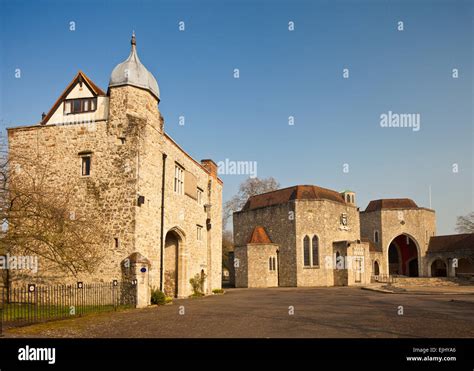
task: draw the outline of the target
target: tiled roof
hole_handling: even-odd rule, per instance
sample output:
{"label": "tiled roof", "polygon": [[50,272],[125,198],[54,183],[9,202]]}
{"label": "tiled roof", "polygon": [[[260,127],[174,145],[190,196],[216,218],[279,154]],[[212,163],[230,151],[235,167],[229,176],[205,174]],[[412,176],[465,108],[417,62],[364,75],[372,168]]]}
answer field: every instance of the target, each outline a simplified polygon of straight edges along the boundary
{"label": "tiled roof", "polygon": [[321,200],[321,199],[334,201],[342,204],[346,204],[342,196],[339,192],[332,190],[312,185],[298,185],[250,197],[242,210],[243,211],[266,207],[286,203],[292,200]]}
{"label": "tiled roof", "polygon": [[427,252],[430,253],[446,251],[450,251],[463,250],[469,249],[474,250],[474,233],[469,233],[465,234],[450,235],[438,236],[434,236],[430,238],[429,244]]}
{"label": "tiled roof", "polygon": [[256,226],[253,231],[248,242],[250,244],[267,244],[272,243],[265,230],[262,226]]}
{"label": "tiled roof", "polygon": [[370,201],[365,211],[366,212],[378,211],[382,209],[417,209],[418,205],[412,200],[407,198],[399,198],[397,199],[382,199]]}

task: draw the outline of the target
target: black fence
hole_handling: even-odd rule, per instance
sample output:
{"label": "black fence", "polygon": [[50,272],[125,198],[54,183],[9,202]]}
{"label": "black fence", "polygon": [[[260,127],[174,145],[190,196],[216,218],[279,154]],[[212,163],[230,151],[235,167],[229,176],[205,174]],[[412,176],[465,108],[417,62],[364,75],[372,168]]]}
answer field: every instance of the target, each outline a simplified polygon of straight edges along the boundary
{"label": "black fence", "polygon": [[69,318],[86,314],[107,311],[113,311],[119,308],[132,308],[136,306],[136,282],[122,282],[114,281],[110,283],[100,283],[86,284],[79,282],[75,285],[66,285],[44,286],[29,285],[26,287],[0,288],[0,334],[3,328],[24,325],[51,320]]}

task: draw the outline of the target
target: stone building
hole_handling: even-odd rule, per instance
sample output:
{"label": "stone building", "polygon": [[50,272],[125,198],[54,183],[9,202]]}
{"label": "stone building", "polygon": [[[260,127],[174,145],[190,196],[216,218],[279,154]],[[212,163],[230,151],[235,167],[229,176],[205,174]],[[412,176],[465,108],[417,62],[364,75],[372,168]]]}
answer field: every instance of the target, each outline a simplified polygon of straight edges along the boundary
{"label": "stone building", "polygon": [[399,275],[415,277],[428,275],[426,260],[426,255],[430,238],[436,234],[436,223],[434,210],[420,207],[411,199],[381,199],[369,202],[367,208],[360,213],[361,225],[361,237],[370,240],[381,252],[381,256],[373,261],[374,270],[378,269],[381,275]]}
{"label": "stone building", "polygon": [[[276,286],[272,276],[277,275],[277,286],[323,286],[360,285],[375,281],[385,281],[391,276],[425,277],[438,276],[474,276],[474,234],[443,236],[436,236],[436,223],[434,210],[418,206],[412,199],[383,199],[371,201],[363,212],[355,204],[355,194],[351,191],[339,192],[311,185],[299,185],[251,197],[242,209],[234,214],[234,281],[236,287],[265,287]],[[276,265],[272,260],[275,255]]]}
{"label": "stone building", "polygon": [[429,276],[436,277],[453,277],[474,278],[474,233],[468,233],[464,234],[452,235],[435,236],[430,239],[427,251],[426,260],[426,266]]}
{"label": "stone building", "polygon": [[262,226],[256,226],[253,231],[248,242],[245,246],[240,246],[235,248],[233,257],[234,261],[239,261],[238,274],[237,278],[238,282],[238,287],[275,287],[279,286],[279,279],[277,263],[277,256],[279,252],[278,244],[272,243],[265,230]]}
{"label": "stone building", "polygon": [[[361,241],[360,234],[359,211],[355,204],[355,194],[350,191],[339,192],[311,185],[299,185],[251,197],[241,211],[233,214],[234,235],[234,257],[235,283],[236,287],[263,287],[275,284],[271,273],[276,272],[278,286],[324,286],[366,284],[370,281],[370,255],[378,253],[371,250],[369,241]],[[259,262],[251,263],[252,258]]]}
{"label": "stone building", "polygon": [[[133,35],[130,56],[113,69],[107,91],[103,91],[80,70],[39,124],[8,129],[10,157],[13,163],[19,156],[28,160],[24,166],[34,167],[39,162],[48,164],[50,186],[58,189],[73,188],[75,213],[83,215],[95,210],[105,217],[106,242],[103,247],[107,254],[96,273],[79,278],[87,282],[108,281],[126,278],[131,262],[141,266],[137,275],[147,288],[162,288],[168,295],[182,297],[191,294],[190,278],[199,275],[205,278],[204,289],[206,293],[221,287],[222,247],[222,181],[217,177],[217,165],[209,159],[198,162],[186,153],[164,130],[164,121],[159,109],[160,91],[156,80],[140,61],[137,54],[135,34]],[[40,283],[52,277],[51,271],[40,269],[35,278]]]}

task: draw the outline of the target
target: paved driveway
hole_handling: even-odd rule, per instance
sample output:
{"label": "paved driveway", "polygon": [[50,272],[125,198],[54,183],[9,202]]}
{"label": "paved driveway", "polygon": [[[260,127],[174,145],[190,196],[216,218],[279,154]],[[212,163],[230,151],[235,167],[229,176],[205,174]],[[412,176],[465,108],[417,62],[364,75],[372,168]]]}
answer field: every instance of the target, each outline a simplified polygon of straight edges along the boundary
{"label": "paved driveway", "polygon": [[52,322],[11,330],[7,333],[7,337],[191,337],[251,337],[297,337],[368,337],[474,337],[474,295],[437,295],[387,294],[350,287],[335,288],[285,288],[263,289],[230,289],[225,294],[196,299],[177,300],[171,305],[113,313],[105,313],[69,320]]}

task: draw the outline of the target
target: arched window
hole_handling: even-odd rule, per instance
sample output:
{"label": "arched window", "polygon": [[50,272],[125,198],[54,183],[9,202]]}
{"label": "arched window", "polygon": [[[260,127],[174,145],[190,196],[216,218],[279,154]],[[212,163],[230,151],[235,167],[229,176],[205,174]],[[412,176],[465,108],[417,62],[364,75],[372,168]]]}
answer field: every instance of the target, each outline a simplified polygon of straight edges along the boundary
{"label": "arched window", "polygon": [[319,240],[317,236],[315,234],[312,239],[312,265],[315,266],[319,266]]}
{"label": "arched window", "polygon": [[304,266],[311,266],[310,257],[310,238],[307,236],[305,236],[303,242],[303,252],[304,262]]}
{"label": "arched window", "polygon": [[380,274],[379,269],[379,265],[377,261],[374,261],[374,275],[378,276]]}
{"label": "arched window", "polygon": [[347,195],[346,199],[347,197],[347,202],[350,203],[351,199],[350,200],[350,196],[348,193]]}
{"label": "arched window", "polygon": [[379,242],[379,233],[376,229],[374,232],[374,242],[377,243]]}

